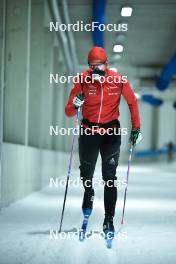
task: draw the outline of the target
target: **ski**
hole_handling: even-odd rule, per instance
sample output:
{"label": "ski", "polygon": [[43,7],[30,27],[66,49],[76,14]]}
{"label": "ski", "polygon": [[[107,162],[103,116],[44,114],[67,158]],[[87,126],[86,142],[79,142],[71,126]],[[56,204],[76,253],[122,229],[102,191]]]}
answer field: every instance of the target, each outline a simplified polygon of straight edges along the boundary
{"label": "ski", "polygon": [[107,248],[111,248],[112,246],[112,239],[113,241],[115,231],[113,223],[113,216],[106,215],[104,220],[103,227],[104,236],[106,243]]}
{"label": "ski", "polygon": [[80,241],[84,241],[87,228],[88,222],[88,218],[84,218],[81,229],[80,228],[79,235],[79,239]]}
{"label": "ski", "polygon": [[91,215],[92,209],[93,208],[84,208],[83,211],[84,218],[83,221],[82,226],[79,232],[79,239],[80,241],[84,241],[87,228],[89,216]]}
{"label": "ski", "polygon": [[106,247],[110,249],[111,247],[112,249],[112,242],[114,238],[114,231],[110,230],[106,230],[104,233],[105,236],[104,236],[106,243]]}

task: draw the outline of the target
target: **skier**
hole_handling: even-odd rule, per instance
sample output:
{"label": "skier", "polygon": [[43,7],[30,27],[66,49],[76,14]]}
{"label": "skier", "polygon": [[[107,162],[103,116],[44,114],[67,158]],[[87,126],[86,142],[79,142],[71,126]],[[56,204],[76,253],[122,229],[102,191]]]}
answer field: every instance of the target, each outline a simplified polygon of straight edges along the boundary
{"label": "skier", "polygon": [[[76,83],[71,91],[68,102],[65,108],[66,115],[69,117],[75,116],[78,108],[82,107],[82,116],[81,125],[83,128],[83,132],[79,137],[79,148],[80,170],[80,175],[85,189],[82,206],[84,217],[82,228],[84,234],[86,231],[87,223],[93,207],[94,192],[93,183],[93,176],[98,155],[100,151],[102,162],[102,175],[104,182],[104,200],[105,216],[103,224],[103,229],[104,233],[110,232],[114,233],[113,218],[115,214],[115,209],[117,198],[117,188],[115,182],[117,178],[116,175],[116,169],[118,165],[121,141],[121,134],[113,132],[112,134],[105,133],[109,128],[120,129],[119,114],[120,95],[123,95],[130,109],[132,126],[130,140],[133,145],[137,143],[141,135],[140,128],[140,120],[137,101],[136,97],[128,81],[124,82],[111,81],[116,80],[123,79],[121,75],[109,69],[108,66],[106,51],[100,47],[93,47],[88,54],[88,61],[89,69],[82,73],[83,79]],[[104,134],[100,133],[100,128],[105,130]],[[88,128],[90,132],[94,131],[94,133],[86,133]]]}

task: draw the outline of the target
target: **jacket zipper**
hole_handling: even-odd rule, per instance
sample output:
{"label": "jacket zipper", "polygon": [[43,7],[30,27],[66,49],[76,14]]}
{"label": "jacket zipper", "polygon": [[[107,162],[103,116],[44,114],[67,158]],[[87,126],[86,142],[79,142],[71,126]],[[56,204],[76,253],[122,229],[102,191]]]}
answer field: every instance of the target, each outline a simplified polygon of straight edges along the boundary
{"label": "jacket zipper", "polygon": [[100,83],[101,85],[101,100],[99,113],[98,118],[98,122],[96,123],[99,123],[102,109],[103,95],[103,87],[102,83]]}

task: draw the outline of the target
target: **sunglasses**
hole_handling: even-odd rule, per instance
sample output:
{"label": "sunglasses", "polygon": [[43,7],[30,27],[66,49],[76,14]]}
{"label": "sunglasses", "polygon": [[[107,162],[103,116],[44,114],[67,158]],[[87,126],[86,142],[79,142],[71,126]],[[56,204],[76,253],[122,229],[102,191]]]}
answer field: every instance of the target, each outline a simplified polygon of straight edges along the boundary
{"label": "sunglasses", "polygon": [[94,64],[89,64],[89,68],[91,68],[93,70],[97,69],[100,70],[104,71],[106,68],[106,64],[96,64],[98,65]]}

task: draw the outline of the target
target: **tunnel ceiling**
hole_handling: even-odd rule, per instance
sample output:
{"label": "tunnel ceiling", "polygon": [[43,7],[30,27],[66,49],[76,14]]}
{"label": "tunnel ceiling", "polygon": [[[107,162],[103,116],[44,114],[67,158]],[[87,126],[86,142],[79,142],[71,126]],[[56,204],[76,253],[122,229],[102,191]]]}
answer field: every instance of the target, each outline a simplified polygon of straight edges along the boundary
{"label": "tunnel ceiling", "polygon": [[[129,18],[123,18],[124,22],[128,22],[128,30],[125,34],[124,47],[124,51],[120,60],[116,61],[117,64],[123,66],[127,65],[139,67],[140,66],[156,68],[159,67],[163,67],[167,62],[175,51],[176,35],[176,0],[172,1],[160,0],[150,1],[146,0],[144,1],[139,0],[135,1],[127,1],[133,8],[133,15]],[[68,2],[71,23],[75,23],[79,20],[81,20],[85,23],[90,23],[92,16],[92,1],[70,0]],[[74,36],[76,41],[76,48],[80,65],[84,65],[87,64],[85,55],[93,44],[91,32],[74,32]],[[109,0],[107,3],[106,13],[107,19],[107,23],[119,23],[122,19],[120,13],[122,5],[125,1]],[[116,38],[117,32],[105,32],[105,47],[108,53],[109,58],[112,59],[112,48]]]}

